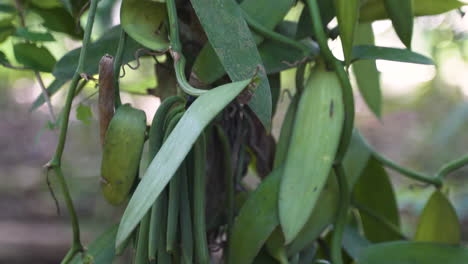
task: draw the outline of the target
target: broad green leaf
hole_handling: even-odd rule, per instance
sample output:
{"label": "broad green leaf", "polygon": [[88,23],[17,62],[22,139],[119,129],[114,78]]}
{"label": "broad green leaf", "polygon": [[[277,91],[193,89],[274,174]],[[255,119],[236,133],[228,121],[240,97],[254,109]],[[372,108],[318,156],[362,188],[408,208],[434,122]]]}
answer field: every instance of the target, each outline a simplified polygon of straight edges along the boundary
{"label": "broad green leaf", "polygon": [[21,37],[27,40],[34,42],[39,41],[39,42],[54,41],[55,39],[50,33],[46,32],[42,33],[43,32],[33,32],[26,28],[20,28],[16,29],[16,36]]}
{"label": "broad green leaf", "polygon": [[[100,58],[106,54],[111,54],[112,56],[116,52],[120,36],[120,26],[117,26],[110,29],[108,32],[104,33],[102,37],[89,45],[88,52],[86,53],[85,64],[86,65],[85,70],[87,74],[92,75],[97,74]],[[77,66],[81,48],[77,48],[69,52],[58,61],[54,69],[53,74],[57,79],[70,80],[73,76]],[[141,47],[141,46],[129,37],[126,42],[122,63],[126,63],[135,59],[134,55],[135,51]]]}
{"label": "broad green leaf", "polygon": [[279,198],[279,214],[281,226],[285,237],[285,243],[289,244],[298,234],[310,217],[330,173],[341,135],[344,116],[341,88],[337,75],[333,72],[329,72],[321,67],[316,69],[311,74],[300,97],[294,123],[287,156],[284,163],[284,173],[282,177]]}
{"label": "broad green leaf", "polygon": [[413,0],[384,0],[385,8],[392,22],[394,28],[396,32],[400,39],[407,48],[411,50],[411,44],[413,28]]}
{"label": "broad green leaf", "polygon": [[167,15],[166,6],[165,4],[151,1],[133,0],[123,0],[120,15],[121,24],[126,33],[136,41],[148,48],[155,50],[166,50],[169,46],[166,32],[166,28],[164,25]]}
{"label": "broad green leaf", "polygon": [[[67,81],[68,80],[60,79],[54,79],[54,80],[46,89],[49,96],[51,96],[57,92]],[[43,104],[45,103],[45,100],[42,94],[39,94],[33,103],[30,109],[30,111],[34,111],[35,110]]]}
{"label": "broad green leaf", "polygon": [[[99,264],[111,264],[115,256],[115,251],[114,247],[115,241],[118,225],[114,225],[108,229],[86,247],[87,249],[86,253],[92,257],[92,263]],[[78,254],[71,262],[71,264],[87,264],[91,262],[84,261],[81,254]]]}
{"label": "broad green leaf", "polygon": [[31,4],[30,9],[37,14],[43,19],[42,25],[47,28],[53,31],[65,33],[72,37],[76,39],[82,39],[84,32],[81,26],[75,22],[79,22],[79,20],[75,20],[68,12],[65,8],[61,7],[57,8],[42,8],[32,5]]}
{"label": "broad green leaf", "polygon": [[[240,6],[244,12],[246,12],[249,16],[254,17],[256,21],[264,26],[265,28],[273,30],[276,25],[283,20],[284,17],[291,7],[294,1],[292,0],[275,0],[275,5],[271,5],[271,0],[245,0],[241,2]],[[201,51],[196,60],[193,69],[193,71],[199,80],[205,83],[211,83],[222,77],[225,73],[223,66],[210,43],[207,43]],[[259,37],[255,37],[256,44],[260,44],[264,38]]]}
{"label": "broad green leaf", "polygon": [[421,242],[387,242],[373,245],[361,251],[357,262],[360,264],[457,264],[468,263],[468,249],[463,247],[449,246],[444,244]]}
{"label": "broad green leaf", "polygon": [[461,240],[461,226],[454,208],[446,196],[438,190],[435,190],[429,199],[419,219],[419,221],[414,239],[415,241],[436,242],[451,244],[460,244]]}
{"label": "broad green leaf", "polygon": [[[370,158],[361,176],[354,189],[353,197],[356,203],[386,220],[396,228],[398,228],[400,222],[399,217],[399,213],[394,191],[388,175],[382,165],[374,158]],[[370,241],[375,243],[401,239],[401,235],[390,229],[380,221],[370,215],[362,210],[360,212],[365,235]]]}
{"label": "broad green leaf", "polygon": [[168,183],[192,147],[198,137],[213,118],[229,104],[251,81],[251,79],[227,84],[213,89],[196,99],[193,104],[189,107],[150,164],[144,176],[137,187],[122,217],[117,236],[116,245],[117,248],[131,233],[155,201],[159,195]]}
{"label": "broad green leaf", "polygon": [[[312,24],[312,20],[310,16],[309,8],[304,8],[299,19],[297,32],[295,37],[298,39],[302,39],[308,37],[312,37],[313,35]],[[334,2],[329,0],[318,0],[318,3],[320,11],[322,24],[326,27],[336,14],[334,6]]]}
{"label": "broad green leaf", "polygon": [[267,177],[261,183],[254,192],[250,194],[247,200],[242,207],[237,217],[233,226],[229,243],[228,258],[228,263],[235,264],[247,264],[252,263],[255,257],[259,252],[266,241],[270,236],[279,223],[277,211],[277,206],[279,186],[282,168],[277,168]]}
{"label": "broad green leaf", "polygon": [[[413,14],[416,16],[420,16],[435,15],[447,12],[454,9],[459,8],[467,4],[457,0],[413,0]],[[361,22],[371,22],[377,20],[385,19],[389,18],[389,17],[385,8],[384,0],[376,0],[372,1],[368,1],[361,6],[360,11],[360,18],[359,16]]]}
{"label": "broad green leaf", "polygon": [[39,47],[33,44],[29,43],[21,43],[13,45],[13,48],[16,60],[20,63],[27,67],[38,71],[45,72],[51,72],[56,62],[55,58],[52,55],[47,48],[43,47]]}
{"label": "broad green leaf", "polygon": [[84,123],[84,124],[89,125],[91,121],[93,116],[92,113],[90,106],[82,105],[84,104],[79,104],[76,110],[76,118]]}
{"label": "broad green leaf", "polygon": [[338,25],[340,32],[340,37],[342,45],[346,65],[350,64],[352,52],[354,37],[359,15],[360,0],[334,0]]}
{"label": "broad green leaf", "polygon": [[271,125],[271,120],[272,106],[270,88],[263,65],[254,40],[246,23],[243,18],[242,11],[235,1],[229,0],[221,0],[217,1],[207,0],[192,0],[191,3],[206,33],[210,43],[218,56],[225,70],[233,81],[238,81],[249,77],[257,70],[261,81],[249,103],[249,105],[267,130],[269,130]]}
{"label": "broad green leaf", "polygon": [[[363,61],[357,61],[353,63],[352,67],[356,80],[358,87],[366,103],[370,109],[377,117],[381,117],[381,112],[382,98],[380,84],[380,74],[376,66],[376,62],[372,60],[365,60]],[[374,45],[374,36],[371,24],[367,23],[368,24],[359,24],[356,32],[355,43],[358,45]]]}
{"label": "broad green leaf", "polygon": [[352,62],[359,60],[386,60],[402,62],[421,64],[429,65],[433,65],[434,63],[431,59],[425,56],[407,49],[403,49],[386,47],[382,47],[370,45],[360,45],[353,48],[352,58]]}
{"label": "broad green leaf", "polygon": [[[288,247],[288,255],[292,256],[298,253],[303,249],[310,245],[313,241],[317,239],[323,230],[333,222],[338,209],[338,186],[335,175],[331,174],[328,178],[328,181],[323,189],[316,206],[307,222],[293,242]],[[370,154],[365,146],[359,133],[357,130],[355,130],[349,148],[343,161],[348,182],[351,190],[359,178],[370,156]]]}

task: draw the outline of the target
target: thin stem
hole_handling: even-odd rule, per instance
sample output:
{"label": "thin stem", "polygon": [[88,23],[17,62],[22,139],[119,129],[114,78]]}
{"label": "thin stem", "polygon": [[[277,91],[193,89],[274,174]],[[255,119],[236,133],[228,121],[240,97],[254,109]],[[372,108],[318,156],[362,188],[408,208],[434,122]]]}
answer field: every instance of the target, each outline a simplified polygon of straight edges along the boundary
{"label": "thin stem", "polygon": [[51,103],[49,95],[46,89],[40,74],[38,71],[34,71],[35,75],[40,87],[42,92],[42,96],[44,97],[44,101],[45,101],[48,107],[50,115],[51,115],[52,122],[55,124],[56,122],[56,117]]}
{"label": "thin stem", "polygon": [[401,166],[395,163],[378,152],[372,148],[365,138],[361,136],[362,141],[364,145],[371,154],[371,155],[385,166],[399,173],[412,179],[430,184],[436,187],[442,187],[442,180],[439,178],[435,178],[412,170]]}
{"label": "thin stem", "polygon": [[[73,203],[73,201],[70,195],[67,184],[64,178],[62,171],[60,167],[54,167],[53,170],[57,177],[63,193],[64,195],[66,206],[70,214],[72,224],[73,236],[73,242],[71,250],[72,254],[71,258],[78,252],[84,251],[81,244],[80,237],[80,231],[78,219]],[[66,258],[61,263],[69,263],[65,262]]]}
{"label": "thin stem", "polygon": [[354,121],[354,101],[352,87],[347,74],[340,61],[335,58],[328,46],[327,41],[327,37],[324,31],[317,0],[307,0],[312,20],[314,34],[320,47],[320,51],[328,64],[332,66],[338,77],[342,88],[342,95],[345,112],[345,119],[339,147],[335,158],[337,163],[341,163],[351,140]]}
{"label": "thin stem", "polygon": [[380,214],[376,214],[374,211],[367,207],[355,201],[351,202],[355,208],[356,207],[360,212],[365,214],[379,222],[388,229],[399,236],[401,240],[402,239],[407,240],[408,238],[404,235],[401,232],[397,226],[392,223],[387,219],[381,215]]}
{"label": "thin stem", "polygon": [[343,264],[342,251],[342,240],[344,231],[347,221],[348,211],[350,203],[349,198],[349,189],[343,165],[338,163],[334,168],[338,183],[339,189],[339,204],[338,213],[334,227],[332,238],[331,247],[331,262],[334,264]]}
{"label": "thin stem", "polygon": [[174,65],[177,81],[182,90],[186,93],[193,96],[199,96],[207,92],[207,90],[198,89],[191,86],[187,80],[185,74],[185,68],[186,62],[185,58],[182,53],[182,49],[179,37],[179,32],[178,19],[177,12],[175,4],[175,0],[167,0],[166,2],[167,8],[170,27],[170,40],[171,48],[170,52],[172,57],[174,61]]}
{"label": "thin stem", "polygon": [[450,173],[463,167],[468,164],[468,153],[460,158],[450,162],[445,165],[440,169],[439,170],[436,175],[436,178],[442,181],[446,175],[450,174]]}
{"label": "thin stem", "polygon": [[287,37],[283,35],[268,29],[258,22],[243,10],[242,9],[242,14],[245,20],[255,31],[259,33],[265,37],[282,43],[296,49],[300,50],[307,56],[313,57],[317,55],[317,51],[310,48],[302,43],[293,39]]}
{"label": "thin stem", "polygon": [[127,34],[125,32],[123,28],[122,27],[118,46],[114,60],[114,81],[115,103],[115,108],[118,108],[122,103],[121,104],[120,91],[119,83],[120,75],[120,68],[122,64],[123,56],[124,51],[127,38]]}
{"label": "thin stem", "polygon": [[72,103],[78,83],[81,77],[80,74],[84,71],[85,61],[87,50],[89,44],[95,16],[98,0],[91,0],[90,8],[86,27],[84,37],[77,68],[72,79],[66,100],[63,112],[64,116],[61,125],[59,140],[55,154],[49,166],[61,166],[61,159],[63,152],[65,144],[67,134],[69,118]]}

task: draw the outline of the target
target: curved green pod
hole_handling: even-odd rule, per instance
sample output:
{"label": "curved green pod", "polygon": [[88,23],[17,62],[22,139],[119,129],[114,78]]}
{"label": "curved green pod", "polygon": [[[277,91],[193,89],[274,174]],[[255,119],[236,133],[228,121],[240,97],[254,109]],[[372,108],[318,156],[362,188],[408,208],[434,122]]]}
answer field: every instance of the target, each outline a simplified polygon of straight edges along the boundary
{"label": "curved green pod", "polygon": [[125,201],[137,175],[145,137],[146,125],[146,117],[145,113],[126,104],[118,108],[109,125],[104,141],[103,154],[101,166],[101,172],[102,182],[101,186],[104,196],[108,202],[114,205],[119,205]]}
{"label": "curved green pod", "polygon": [[344,111],[341,86],[337,75],[333,72],[326,71],[320,67],[313,72],[306,84],[300,99],[293,128],[289,149],[284,165],[284,171],[281,181],[279,195],[279,218],[285,237],[285,243],[289,244],[295,238],[306,223],[312,213],[321,192],[328,178],[333,163],[340,139],[344,118]]}

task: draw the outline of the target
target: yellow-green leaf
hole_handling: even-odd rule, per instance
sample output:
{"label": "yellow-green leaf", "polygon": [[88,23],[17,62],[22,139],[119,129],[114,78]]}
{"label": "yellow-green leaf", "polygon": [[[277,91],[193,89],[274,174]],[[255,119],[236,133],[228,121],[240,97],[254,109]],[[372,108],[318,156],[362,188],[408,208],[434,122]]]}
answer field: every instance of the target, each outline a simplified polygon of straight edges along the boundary
{"label": "yellow-green leaf", "polygon": [[420,217],[416,233],[414,240],[418,241],[437,242],[451,244],[459,244],[461,240],[461,227],[455,210],[446,196],[438,190],[435,190],[428,201]]}

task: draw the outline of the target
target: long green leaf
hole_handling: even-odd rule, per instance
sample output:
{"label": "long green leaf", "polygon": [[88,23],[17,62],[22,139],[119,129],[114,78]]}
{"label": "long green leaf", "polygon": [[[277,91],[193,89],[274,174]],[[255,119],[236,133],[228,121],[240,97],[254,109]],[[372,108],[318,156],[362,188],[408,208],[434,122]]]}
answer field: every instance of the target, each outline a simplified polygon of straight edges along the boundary
{"label": "long green leaf", "polygon": [[[400,222],[399,213],[394,191],[387,173],[380,163],[375,158],[371,158],[368,163],[355,187],[353,195],[355,202],[376,214],[385,219],[398,229]],[[370,241],[375,243],[401,239],[401,236],[392,229],[387,228],[382,222],[364,212],[361,212],[361,216],[364,232],[366,236]]]}
{"label": "long green leaf", "polygon": [[411,49],[411,43],[413,28],[413,0],[384,0],[386,10],[389,15],[395,30],[400,39],[407,48]]}
{"label": "long green leaf", "polygon": [[423,55],[414,52],[407,49],[403,49],[386,47],[382,47],[370,45],[360,45],[353,48],[352,58],[352,62],[359,60],[385,60],[403,62],[429,65],[433,65],[434,63],[431,59]]}
{"label": "long green leaf", "polygon": [[455,210],[446,196],[438,190],[435,190],[428,201],[420,217],[414,240],[418,241],[433,242],[437,242],[451,244],[459,244],[461,240],[461,227]]}
{"label": "long green leaf", "polygon": [[357,262],[360,264],[443,264],[457,264],[468,263],[468,249],[461,247],[450,246],[442,244],[419,242],[390,242],[386,243],[382,243],[371,246],[361,251]]}
{"label": "long green leaf", "polygon": [[[85,73],[91,75],[97,74],[98,72],[99,61],[104,54],[115,54],[118,44],[121,30],[119,26],[115,26],[105,33],[103,35],[100,39],[90,44],[85,60],[86,62]],[[69,52],[65,55],[57,62],[53,71],[53,75],[58,79],[68,80],[72,78],[76,68],[81,48],[77,48]],[[132,39],[128,38],[125,47],[122,62],[123,64],[133,60],[135,60],[134,54],[141,46]]]}
{"label": "long green leaf", "polygon": [[165,142],[149,166],[143,178],[136,189],[122,217],[116,241],[116,248],[127,238],[138,223],[150,208],[156,199],[172,177],[192,147],[196,140],[203,130],[215,116],[239,94],[252,80],[238,81],[240,82],[230,83],[213,89],[201,96],[191,105]]}
{"label": "long green leaf", "polygon": [[[380,74],[376,66],[376,62],[372,60],[364,60],[362,61],[357,61],[353,63],[352,67],[356,80],[358,87],[366,103],[371,110],[377,117],[381,117],[381,111],[382,97],[380,83]],[[374,36],[371,24],[367,23],[368,24],[359,24],[356,32],[356,36],[355,43],[358,45],[374,45]]]}
{"label": "long green leaf", "polygon": [[243,18],[242,11],[235,1],[229,0],[221,0],[217,1],[207,0],[192,0],[192,5],[202,25],[213,48],[229,76],[233,81],[237,81],[245,79],[252,75],[256,71],[257,67],[261,67],[258,73],[261,81],[249,104],[264,126],[269,130],[271,123],[272,106],[270,89],[263,65],[254,40],[246,23]]}
{"label": "long green leaf", "polygon": [[[111,264],[115,256],[115,251],[114,246],[118,225],[116,224],[108,229],[86,247],[87,249],[86,254],[92,257],[92,263],[101,264]],[[87,262],[85,258],[84,259],[80,253],[72,260],[71,264],[86,264],[91,262]]]}
{"label": "long green leaf", "polygon": [[78,23],[74,23],[80,20],[75,20],[68,12],[64,7],[48,8],[42,8],[32,5],[28,7],[43,19],[42,25],[47,28],[53,31],[60,32],[67,34],[72,37],[76,39],[82,39],[84,32],[80,24]]}
{"label": "long green leaf", "polygon": [[271,173],[249,197],[242,207],[232,229],[232,234],[229,245],[228,256],[228,263],[233,264],[247,264],[251,263],[275,228],[278,226],[279,222],[277,211],[277,206],[279,186],[282,170],[282,168],[277,168]]}
{"label": "long green leaf", "polygon": [[[266,28],[272,30],[283,18],[293,4],[293,0],[276,0],[275,5],[271,5],[271,0],[245,0],[241,2],[240,6],[244,12],[246,12],[249,16],[254,17],[257,22],[261,24]],[[219,59],[209,42],[207,43],[198,56],[195,62],[193,69],[194,74],[196,75],[198,79],[205,83],[211,83],[223,76],[225,72]],[[264,38],[258,37],[255,37],[256,44],[260,44]]]}

